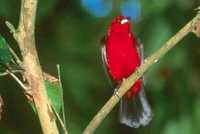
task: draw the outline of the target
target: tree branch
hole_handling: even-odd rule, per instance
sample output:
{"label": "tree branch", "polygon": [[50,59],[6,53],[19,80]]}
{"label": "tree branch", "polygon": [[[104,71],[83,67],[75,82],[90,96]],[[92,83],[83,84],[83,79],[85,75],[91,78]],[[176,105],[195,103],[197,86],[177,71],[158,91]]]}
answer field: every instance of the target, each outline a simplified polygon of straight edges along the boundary
{"label": "tree branch", "polygon": [[10,75],[22,88],[26,94],[31,95],[32,95],[32,91],[30,87],[29,86],[25,86],[21,81],[14,73],[9,71],[10,70],[6,70],[6,73]]}
{"label": "tree branch", "polygon": [[169,40],[158,50],[153,54],[147,58],[146,58],[144,62],[131,76],[126,79],[124,79],[118,91],[117,98],[114,94],[96,115],[92,120],[87,127],[84,132],[84,134],[89,134],[94,133],[94,132],[102,121],[109,113],[113,108],[119,101],[120,99],[132,86],[143,74],[144,73],[156,62],[164,55],[173,47],[190,32],[194,31],[197,36],[198,32],[193,30],[198,30],[200,26],[198,25],[200,21],[200,15],[199,13],[190,21],[176,34]]}
{"label": "tree branch", "polygon": [[[17,29],[18,30],[12,30],[14,38],[15,38],[20,48],[23,60],[24,73],[30,86],[32,90],[33,95],[33,99],[35,103],[36,108],[39,118],[43,132],[43,133],[48,134],[58,134],[58,131],[54,117],[52,108],[50,103],[49,102],[43,78],[42,71],[35,46],[35,37],[34,33],[35,25],[35,19],[37,3],[37,0],[22,0],[21,3],[21,10],[19,24],[19,25]],[[12,28],[14,29],[14,27],[10,27]]]}

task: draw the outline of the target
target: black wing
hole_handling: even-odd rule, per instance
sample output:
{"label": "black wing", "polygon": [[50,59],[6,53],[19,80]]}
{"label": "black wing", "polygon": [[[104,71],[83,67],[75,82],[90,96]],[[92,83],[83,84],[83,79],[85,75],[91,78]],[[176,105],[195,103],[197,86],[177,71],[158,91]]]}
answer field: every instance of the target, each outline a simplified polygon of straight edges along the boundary
{"label": "black wing", "polygon": [[106,55],[106,46],[107,36],[106,36],[102,38],[100,42],[101,51],[102,61],[103,67],[105,71],[107,77],[110,84],[113,88],[116,88],[118,84],[111,76],[108,69],[108,65]]}

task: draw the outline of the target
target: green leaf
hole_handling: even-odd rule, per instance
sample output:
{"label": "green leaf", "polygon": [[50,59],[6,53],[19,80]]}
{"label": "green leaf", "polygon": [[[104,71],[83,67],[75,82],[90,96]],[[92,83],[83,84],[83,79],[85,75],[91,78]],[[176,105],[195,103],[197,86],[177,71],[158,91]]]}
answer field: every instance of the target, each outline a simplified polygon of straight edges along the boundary
{"label": "green leaf", "polygon": [[7,65],[10,63],[12,58],[11,53],[9,49],[8,44],[4,38],[0,35],[0,64]]}
{"label": "green leaf", "polygon": [[47,81],[45,81],[45,85],[47,90],[48,96],[57,112],[58,113],[60,112],[62,105],[62,99],[61,94],[62,88],[61,88],[59,83],[57,84],[52,83]]}
{"label": "green leaf", "polygon": [[[45,81],[45,85],[47,90],[48,96],[51,101],[53,105],[56,110],[57,113],[59,114],[60,111],[62,106],[62,99],[61,94],[62,88],[61,88],[59,83],[57,84],[55,84],[51,82]],[[37,113],[36,110],[36,109],[35,105],[33,101],[29,102],[29,103],[31,106],[34,112]]]}
{"label": "green leaf", "polygon": [[30,105],[33,111],[37,114],[37,113],[34,101],[28,101],[28,102]]}

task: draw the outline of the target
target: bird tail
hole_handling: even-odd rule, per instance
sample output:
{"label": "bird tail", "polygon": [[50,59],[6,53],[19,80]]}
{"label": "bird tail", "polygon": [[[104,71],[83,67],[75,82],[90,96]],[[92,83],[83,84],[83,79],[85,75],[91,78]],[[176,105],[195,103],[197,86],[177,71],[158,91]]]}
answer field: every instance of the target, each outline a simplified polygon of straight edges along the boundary
{"label": "bird tail", "polygon": [[128,126],[132,127],[137,128],[141,126],[145,126],[149,124],[149,123],[152,119],[153,115],[153,113],[146,97],[144,90],[142,89],[139,93],[138,95],[134,96],[130,99],[129,99],[125,96],[121,99],[120,104],[120,123],[126,124]]}

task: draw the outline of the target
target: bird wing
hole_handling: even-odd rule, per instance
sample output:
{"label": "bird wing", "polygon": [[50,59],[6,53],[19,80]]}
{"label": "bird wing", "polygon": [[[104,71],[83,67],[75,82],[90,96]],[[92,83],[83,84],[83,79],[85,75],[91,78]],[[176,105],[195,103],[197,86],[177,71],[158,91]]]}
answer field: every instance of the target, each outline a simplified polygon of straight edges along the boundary
{"label": "bird wing", "polygon": [[111,86],[115,88],[118,84],[111,76],[108,69],[108,64],[106,56],[106,42],[108,37],[106,36],[104,36],[101,40],[100,42],[101,52],[102,61],[103,67],[105,71],[105,73]]}

